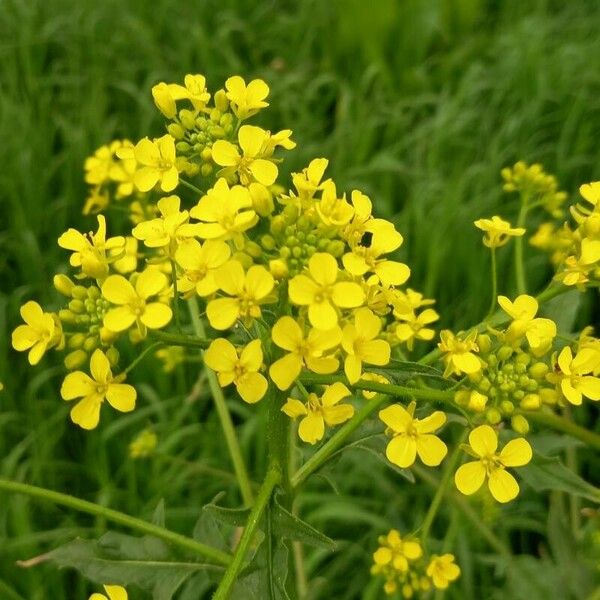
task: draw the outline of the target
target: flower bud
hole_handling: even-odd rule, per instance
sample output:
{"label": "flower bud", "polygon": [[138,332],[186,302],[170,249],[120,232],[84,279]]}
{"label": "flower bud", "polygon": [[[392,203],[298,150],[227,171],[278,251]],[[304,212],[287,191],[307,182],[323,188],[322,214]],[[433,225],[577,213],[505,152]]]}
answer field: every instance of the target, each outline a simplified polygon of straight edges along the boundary
{"label": "flower bud", "polygon": [[167,130],[170,135],[176,140],[182,140],[185,135],[185,130],[180,124],[176,123],[172,123],[167,126]]}
{"label": "flower bud", "polygon": [[500,361],[504,361],[508,359],[513,353],[513,349],[509,346],[502,346],[497,352],[497,356]]}
{"label": "flower bud", "polygon": [[86,352],[80,349],[69,353],[64,359],[64,363],[65,367],[69,370],[74,370],[81,366],[88,360],[88,356]]}
{"label": "flower bud", "polygon": [[543,388],[539,391],[539,395],[542,403],[546,405],[554,405],[558,403],[559,398],[559,394],[555,389],[549,388]]}
{"label": "flower bud", "polygon": [[271,273],[275,279],[282,279],[287,277],[289,271],[287,265],[285,261],[280,259],[274,259],[269,262],[269,268]]}
{"label": "flower bud", "polygon": [[118,364],[119,358],[119,352],[115,346],[110,346],[106,351],[105,353],[110,363],[113,368]]}
{"label": "flower bud", "polygon": [[486,418],[489,423],[493,425],[497,424],[503,419],[499,410],[495,408],[490,408],[486,413]]}
{"label": "flower bud", "polygon": [[479,392],[474,390],[470,395],[468,404],[468,408],[476,412],[483,412],[484,409],[488,400],[487,396]]}
{"label": "flower bud", "polygon": [[511,421],[511,426],[514,431],[520,434],[524,435],[528,433],[530,428],[527,419],[522,415],[518,414],[512,416]]}
{"label": "flower bud", "polygon": [[257,183],[251,183],[248,189],[252,200],[252,204],[255,211],[259,216],[266,217],[272,214],[275,208],[272,195],[268,189],[264,185]]}
{"label": "flower bud", "polygon": [[187,109],[183,109],[179,112],[179,116],[181,123],[187,130],[194,129],[196,124],[195,119],[193,112]]}
{"label": "flower bud", "polygon": [[216,107],[221,113],[225,113],[229,108],[229,104],[226,93],[224,89],[219,89],[214,95],[214,103]]}
{"label": "flower bud", "polygon": [[53,279],[53,283],[58,292],[65,296],[71,296],[72,289],[75,285],[73,281],[67,276],[63,274],[56,274]]}
{"label": "flower bud", "polygon": [[491,339],[489,335],[485,334],[479,334],[477,337],[477,344],[481,353],[484,354],[489,352],[491,348]]}
{"label": "flower bud", "polygon": [[191,147],[189,143],[184,141],[181,141],[176,144],[176,148],[178,152],[183,153],[188,153],[191,149]]}
{"label": "flower bud", "polygon": [[539,362],[535,362],[529,369],[529,373],[532,378],[539,380],[543,380],[548,372],[550,368],[545,363]]}
{"label": "flower bud", "polygon": [[167,84],[162,82],[152,87],[152,94],[155,104],[161,113],[168,119],[173,119],[177,112],[176,104],[174,100]]}
{"label": "flower bud", "polygon": [[512,414],[514,411],[514,404],[508,400],[505,400],[500,403],[500,410],[501,410],[503,414],[508,415]]}
{"label": "flower bud", "polygon": [[527,394],[521,401],[520,406],[525,410],[536,410],[540,408],[541,404],[541,399],[539,394]]}
{"label": "flower bud", "polygon": [[82,300],[74,299],[69,302],[68,306],[70,311],[74,313],[79,314],[86,312],[85,304]]}
{"label": "flower bud", "polygon": [[85,299],[87,296],[87,290],[88,289],[83,286],[79,285],[75,285],[71,290],[71,296],[74,298],[81,300]]}
{"label": "flower bud", "polygon": [[86,335],[82,333],[75,333],[69,337],[67,344],[68,348],[72,349],[76,349],[81,348],[86,338]]}
{"label": "flower bud", "polygon": [[90,353],[97,348],[99,341],[97,337],[87,337],[84,342],[83,345],[84,350],[85,350],[89,353]]}

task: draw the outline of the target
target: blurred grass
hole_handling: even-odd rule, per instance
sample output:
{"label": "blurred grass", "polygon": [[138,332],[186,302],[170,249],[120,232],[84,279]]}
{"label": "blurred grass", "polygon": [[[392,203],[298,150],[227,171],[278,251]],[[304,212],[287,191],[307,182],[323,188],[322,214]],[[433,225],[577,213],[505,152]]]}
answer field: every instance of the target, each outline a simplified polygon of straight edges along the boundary
{"label": "blurred grass", "polygon": [[[81,163],[96,147],[115,137],[136,138],[161,131],[161,120],[151,101],[150,86],[160,80],[177,81],[187,72],[204,72],[213,90],[232,73],[266,78],[272,88],[268,123],[271,128],[291,127],[299,144],[288,166],[295,171],[317,155],[329,157],[331,174],[342,188],[359,187],[371,196],[378,213],[395,219],[405,238],[404,256],[413,269],[412,285],[437,299],[444,325],[463,326],[482,317],[488,302],[488,260],[471,221],[492,214],[514,215],[514,200],[501,194],[499,169],[519,159],[542,162],[570,192],[600,173],[600,4],[594,0],[502,2],[477,0],[279,1],[140,1],[4,0],[0,5],[0,377],[7,389],[0,397],[0,475],[75,493],[148,518],[161,496],[168,502],[168,526],[190,531],[199,507],[221,489],[233,490],[232,482],[190,464],[200,458],[207,468],[230,469],[204,386],[192,400],[180,400],[196,379],[195,368],[186,369],[175,382],[146,368],[135,374],[142,399],[139,411],[111,420],[91,435],[76,431],[67,423],[67,409],[57,396],[61,367],[30,369],[8,346],[22,300],[35,297],[50,307],[56,299],[50,280],[65,259],[55,240],[68,226],[93,227],[80,213],[85,192]],[[304,500],[309,521],[348,541],[342,557],[312,555],[306,566],[326,580],[317,597],[352,598],[377,596],[366,587],[370,551],[386,523],[410,530],[426,508],[429,493],[421,488],[402,494],[405,484],[362,455],[349,456],[340,496],[326,495],[326,485]],[[78,534],[99,535],[105,524],[16,497],[0,497],[0,598],[40,600],[49,592],[58,600],[85,597],[85,584],[75,575],[44,568],[15,572],[14,559],[31,556]],[[456,538],[466,573],[451,598],[492,598],[492,571],[475,551],[485,549],[465,524]],[[122,460],[131,437],[149,422],[159,431],[161,453],[177,456],[144,463]],[[242,440],[254,474],[261,474],[261,418],[245,420],[252,412],[234,403],[242,422]],[[500,252],[501,292],[513,292],[507,276],[507,251]],[[541,281],[546,273],[544,260],[530,253],[531,266]],[[523,511],[530,515],[540,508],[534,499]],[[514,543],[516,551],[527,549],[531,539]]]}

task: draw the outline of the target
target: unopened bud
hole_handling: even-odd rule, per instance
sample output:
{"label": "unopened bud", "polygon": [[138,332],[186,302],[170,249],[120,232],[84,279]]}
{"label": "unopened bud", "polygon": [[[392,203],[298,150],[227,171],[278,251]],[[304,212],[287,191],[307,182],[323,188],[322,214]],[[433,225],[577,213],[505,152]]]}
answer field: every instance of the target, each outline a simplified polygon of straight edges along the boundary
{"label": "unopened bud", "polygon": [[56,274],[53,279],[53,283],[58,292],[66,296],[71,296],[71,291],[75,285],[73,281],[67,276],[63,274]]}
{"label": "unopened bud", "polygon": [[527,434],[530,428],[527,419],[522,415],[518,414],[511,417],[511,426],[514,431],[523,435]]}
{"label": "unopened bud", "polygon": [[69,370],[74,370],[80,367],[87,361],[88,357],[87,353],[80,349],[69,353],[64,359],[64,363],[65,367]]}

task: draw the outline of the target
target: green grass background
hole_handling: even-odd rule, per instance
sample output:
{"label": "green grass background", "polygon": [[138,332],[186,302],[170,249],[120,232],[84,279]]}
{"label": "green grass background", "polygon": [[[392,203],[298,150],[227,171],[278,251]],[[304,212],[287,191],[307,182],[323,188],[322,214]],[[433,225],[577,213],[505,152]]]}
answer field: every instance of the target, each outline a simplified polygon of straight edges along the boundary
{"label": "green grass background", "polygon": [[[287,163],[293,171],[319,155],[330,158],[330,173],[344,190],[358,187],[372,197],[377,213],[393,219],[406,239],[402,251],[413,272],[412,285],[437,299],[443,324],[459,328],[482,318],[489,301],[488,260],[471,221],[494,214],[515,216],[515,199],[502,194],[499,169],[520,159],[542,162],[574,197],[580,183],[600,178],[600,3],[595,0],[550,1],[435,0],[232,1],[2,0],[0,4],[0,379],[6,386],[0,397],[0,475],[72,493],[148,519],[160,498],[167,502],[167,526],[189,533],[202,505],[221,489],[229,492],[227,503],[236,505],[235,487],[227,474],[214,474],[210,469],[231,470],[205,388],[186,395],[196,376],[193,364],[171,379],[149,365],[133,374],[142,400],[135,414],[114,418],[106,413],[101,428],[88,435],[73,429],[57,392],[63,369],[51,358],[34,370],[9,347],[10,332],[18,322],[18,306],[32,297],[52,308],[58,299],[50,283],[55,272],[65,269],[65,256],[55,241],[68,226],[91,228],[94,222],[80,215],[85,192],[81,163],[97,147],[115,137],[137,138],[162,132],[161,118],[151,102],[150,87],[158,81],[179,81],[187,72],[204,72],[213,90],[231,74],[264,78],[271,86],[271,107],[263,120],[271,128],[292,128],[298,145]],[[345,542],[338,556],[310,553],[306,565],[310,577],[321,581],[310,598],[377,598],[379,593],[367,574],[377,535],[394,525],[410,532],[426,509],[430,491],[424,487],[414,488],[362,453],[349,453],[336,477],[339,495],[321,482],[311,486],[300,502],[304,518]],[[523,586],[505,583],[501,569],[473,526],[460,522],[453,540],[464,574],[449,598],[544,598],[549,589],[558,598],[594,598],[590,569],[580,568],[575,552],[560,552],[561,530],[548,530],[547,513],[552,505],[532,494],[521,506],[499,513],[485,506],[486,519],[516,551],[539,556]],[[0,495],[0,598],[9,600],[80,599],[91,589],[78,575],[44,566],[18,570],[13,561],[39,554],[77,535],[100,536],[105,523],[15,496]],[[258,478],[264,468],[261,413],[232,401],[252,475]],[[129,440],[148,423],[159,433],[161,458],[137,463],[124,459]],[[540,284],[549,273],[544,257],[528,251],[531,279]],[[512,293],[507,250],[500,253],[500,291]],[[450,510],[434,532],[443,539]]]}

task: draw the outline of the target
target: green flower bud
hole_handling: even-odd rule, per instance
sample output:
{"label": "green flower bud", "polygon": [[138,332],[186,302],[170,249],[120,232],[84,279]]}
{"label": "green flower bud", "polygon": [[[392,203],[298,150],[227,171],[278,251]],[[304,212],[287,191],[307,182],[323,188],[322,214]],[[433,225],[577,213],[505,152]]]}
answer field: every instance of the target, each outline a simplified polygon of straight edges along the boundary
{"label": "green flower bud", "polygon": [[460,406],[467,406],[469,399],[470,395],[470,391],[466,390],[459,390],[455,392],[454,399],[455,403],[459,405]]}
{"label": "green flower bud", "polygon": [[509,346],[502,346],[497,352],[497,356],[500,361],[504,361],[511,357],[513,353],[513,349]]}
{"label": "green flower bud", "polygon": [[513,392],[512,396],[514,400],[518,401],[522,400],[525,396],[526,395],[524,391],[522,390],[517,390]]}
{"label": "green flower bud", "polygon": [[500,409],[504,415],[510,415],[514,412],[514,408],[515,408],[513,403],[507,400],[505,400],[500,403]]}
{"label": "green flower bud", "polygon": [[87,296],[87,290],[84,286],[76,285],[72,288],[71,292],[71,296],[76,299],[82,300],[86,298]]}
{"label": "green flower bud", "polygon": [[196,125],[200,130],[205,131],[208,126],[208,120],[204,117],[198,117],[195,122]]}
{"label": "green flower bud", "polygon": [[539,380],[543,380],[549,371],[549,366],[544,363],[540,362],[535,362],[529,369],[529,373],[532,378]]}
{"label": "green flower bud", "polygon": [[336,257],[341,257],[345,250],[345,243],[340,240],[335,240],[330,242],[327,246],[327,252]]}
{"label": "green flower bud", "polygon": [[497,424],[502,420],[502,416],[499,410],[495,408],[491,408],[487,410],[486,415],[486,419],[489,423],[493,425]]}
{"label": "green flower bud", "polygon": [[273,235],[280,235],[283,233],[286,226],[283,217],[280,215],[276,215],[271,221],[270,230]]}
{"label": "green flower bud", "polygon": [[176,140],[180,140],[184,138],[185,134],[185,130],[180,124],[176,123],[172,123],[167,126],[167,130],[170,135]]}
{"label": "green flower bud", "polygon": [[485,354],[489,352],[492,344],[490,336],[486,334],[481,334],[477,336],[477,344],[479,348],[481,354]]}
{"label": "green flower bud", "polygon": [[196,125],[196,121],[193,112],[187,109],[182,109],[179,113],[179,117],[182,124],[184,128],[189,130],[194,129]]}
{"label": "green flower bud", "polygon": [[188,153],[191,149],[191,148],[190,144],[184,141],[181,141],[176,144],[176,148],[178,152],[183,153]]}
{"label": "green flower bud", "polygon": [[210,113],[209,116],[210,120],[214,123],[219,123],[221,117],[221,113],[218,108],[213,108]]}
{"label": "green flower bud", "polygon": [[221,126],[217,125],[212,125],[214,126],[210,126],[208,130],[208,134],[214,139],[221,139],[225,137],[226,136],[226,132],[225,131]]}
{"label": "green flower bud", "polygon": [[270,251],[274,249],[276,245],[275,239],[270,235],[266,234],[261,237],[261,244],[264,249]]}
{"label": "green flower bud", "polygon": [[525,410],[535,410],[540,408],[541,404],[541,399],[539,394],[527,394],[523,399],[520,404],[521,408]]}
{"label": "green flower bud", "polygon": [[559,395],[557,391],[553,388],[543,388],[539,391],[539,395],[542,403],[546,405],[556,405],[559,400]]}
{"label": "green flower bud", "polygon": [[88,356],[86,352],[80,349],[69,353],[65,356],[64,360],[64,364],[67,369],[71,371],[76,369],[83,365],[88,360]]}
{"label": "green flower bud", "polygon": [[232,128],[233,124],[234,116],[230,113],[224,113],[219,121],[219,125],[223,127],[223,128],[227,130],[227,128]]}
{"label": "green flower bud", "polygon": [[[99,288],[95,286],[92,286],[87,289],[87,297],[95,300],[101,299],[101,292]],[[104,300],[101,301],[105,302]]]}
{"label": "green flower bud", "polygon": [[292,249],[292,256],[296,258],[300,258],[302,256],[303,252],[302,253],[302,248],[298,246],[294,246]]}
{"label": "green flower bud", "polygon": [[53,279],[53,283],[58,292],[65,296],[71,296],[72,289],[75,285],[73,281],[67,276],[63,274],[56,274]]}
{"label": "green flower bud", "polygon": [[208,161],[212,160],[212,150],[206,147],[201,151],[200,155],[202,160],[204,161]]}
{"label": "green flower bud", "polygon": [[84,342],[83,345],[84,350],[85,350],[89,353],[90,353],[98,347],[98,343],[99,341],[97,337],[87,337]]}
{"label": "green flower bud", "polygon": [[205,163],[200,167],[200,171],[203,177],[209,177],[213,170],[213,166],[209,163]]}
{"label": "green flower bud", "polygon": [[244,251],[254,258],[258,258],[262,255],[263,251],[259,244],[253,241],[247,240],[244,245]]}
{"label": "green flower bud", "polygon": [[79,314],[86,312],[86,308],[84,303],[82,300],[74,299],[69,302],[68,306],[70,310],[74,313]]}
{"label": "green flower bud", "polygon": [[59,318],[61,322],[68,323],[75,323],[76,321],[77,316],[69,310],[67,309],[61,309],[58,313]]}
{"label": "green flower bud", "polygon": [[75,333],[69,337],[67,343],[67,347],[71,349],[76,349],[81,348],[86,338],[85,334],[81,333]]}
{"label": "green flower bud", "polygon": [[109,361],[109,362],[113,368],[117,366],[119,359],[119,352],[115,346],[110,346],[106,351],[105,353]]}
{"label": "green flower bud", "polygon": [[527,419],[522,415],[518,414],[511,417],[511,426],[514,431],[522,435],[526,435],[529,431],[530,428]]}

